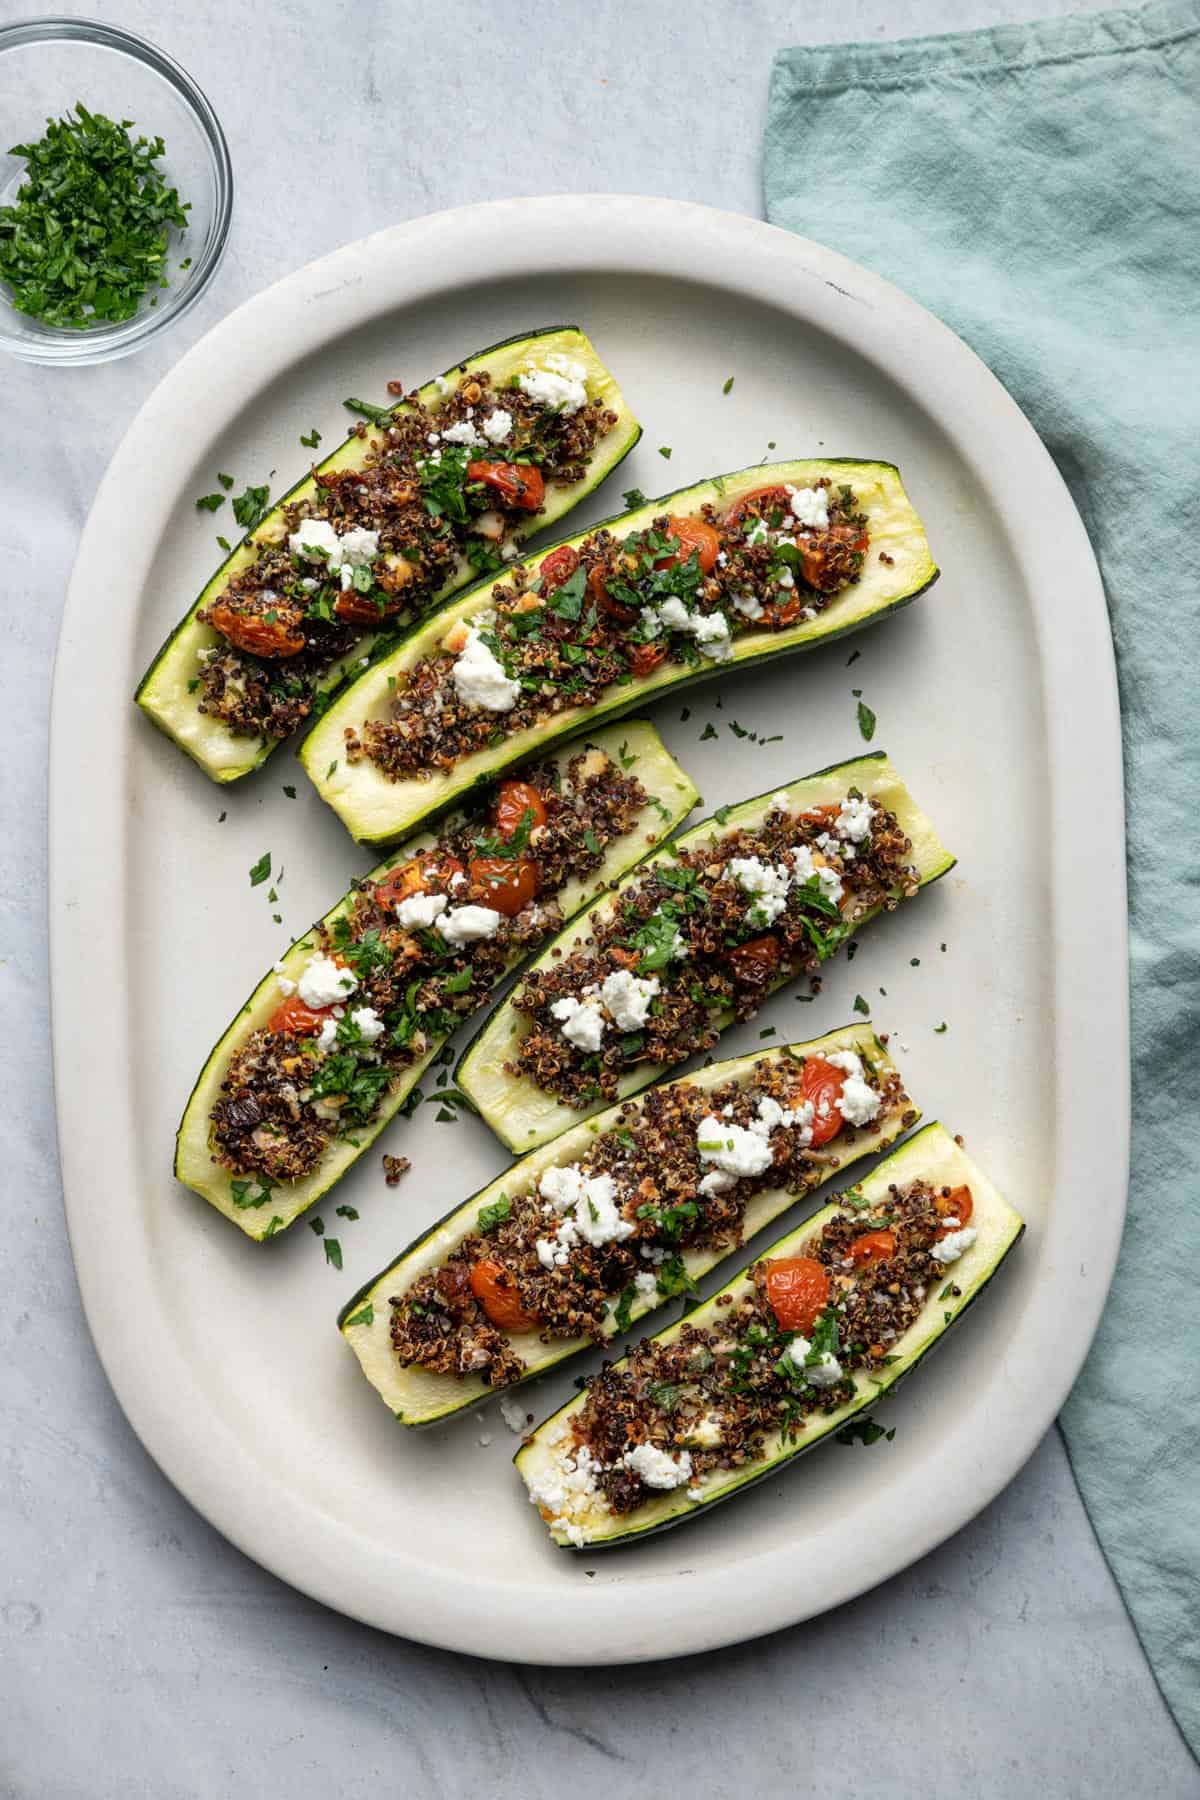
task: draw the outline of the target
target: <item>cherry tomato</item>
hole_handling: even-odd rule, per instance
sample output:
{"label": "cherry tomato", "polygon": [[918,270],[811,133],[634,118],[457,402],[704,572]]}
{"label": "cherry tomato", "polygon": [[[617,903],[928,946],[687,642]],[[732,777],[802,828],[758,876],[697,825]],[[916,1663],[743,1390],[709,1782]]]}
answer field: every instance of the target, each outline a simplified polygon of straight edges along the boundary
{"label": "cherry tomato", "polygon": [[844,1122],[840,1107],[840,1099],[846,1076],[844,1071],[820,1057],[805,1057],[800,1074],[800,1095],[803,1100],[811,1101],[814,1107],[812,1126],[812,1145],[816,1147],[825,1144],[838,1134]]}
{"label": "cherry tomato", "polygon": [[729,959],[735,980],[746,985],[758,985],[766,983],[775,973],[780,959],[780,944],[776,938],[768,934],[745,942],[730,952]]}
{"label": "cherry tomato", "polygon": [[340,594],[334,604],[333,611],[338,618],[349,623],[372,626],[380,626],[386,614],[372,597],[350,589]]}
{"label": "cherry tomato", "polygon": [[312,1009],[296,995],[291,995],[282,1001],[270,1018],[268,1031],[300,1037],[319,1035],[326,1018],[331,1017],[331,1008]]}
{"label": "cherry tomato", "polygon": [[935,1208],[942,1218],[957,1218],[958,1226],[943,1226],[937,1234],[939,1238],[945,1237],[955,1230],[968,1224],[973,1212],[973,1201],[970,1188],[964,1184],[953,1189],[948,1196],[938,1195],[935,1200]]}
{"label": "cherry tomato", "polygon": [[879,1230],[863,1233],[854,1240],[849,1249],[849,1256],[856,1263],[872,1263],[888,1260],[896,1254],[897,1242],[895,1235],[891,1230]]}
{"label": "cherry tomato", "polygon": [[502,503],[510,508],[534,512],[542,506],[545,494],[545,484],[541,471],[532,465],[480,460],[469,463],[467,467],[468,479],[482,482],[493,491]]}
{"label": "cherry tomato", "polygon": [[500,837],[506,840],[513,836],[524,821],[527,813],[532,815],[529,822],[531,828],[545,824],[547,817],[547,809],[540,793],[531,784],[517,780],[506,780],[500,784],[493,812],[494,820]]}
{"label": "cherry tomato", "polygon": [[472,887],[480,891],[480,903],[508,917],[513,917],[536,897],[540,884],[540,872],[537,864],[530,859],[474,858],[468,867]]}
{"label": "cherry tomato", "polygon": [[561,545],[546,556],[540,565],[538,572],[543,594],[549,594],[563,584],[579,568],[580,558],[577,551],[569,545]]}
{"label": "cherry tomato", "polygon": [[241,614],[226,602],[220,601],[209,610],[208,618],[213,627],[236,648],[250,654],[265,658],[282,658],[294,656],[305,648],[306,642],[297,609],[279,610],[272,620],[263,615]]}
{"label": "cherry tomato", "polygon": [[387,872],[375,886],[374,897],[376,904],[387,910],[394,910],[404,900],[416,894],[430,891],[436,883],[448,887],[454,875],[465,873],[463,865],[454,858],[440,853],[431,852],[399,865]]}
{"label": "cherry tomato", "polygon": [[701,519],[680,515],[668,515],[668,532],[679,541],[679,549],[655,561],[655,568],[665,568],[674,563],[684,563],[694,553],[698,556],[701,571],[707,575],[715,565],[720,548],[720,537],[715,527]]}
{"label": "cherry tomato", "polygon": [[812,829],[827,830],[835,823],[839,816],[840,808],[838,804],[824,804],[808,810],[801,815],[801,823]]}
{"label": "cherry tomato", "polygon": [[631,625],[638,619],[638,612],[615,599],[608,593],[607,582],[608,571],[601,563],[591,566],[588,577],[588,595],[598,612],[611,618],[621,625]]}
{"label": "cherry tomato", "polygon": [[637,679],[645,678],[661,665],[669,653],[669,645],[664,642],[644,642],[625,646],[631,672]]}
{"label": "cherry tomato", "polygon": [[817,1318],[827,1305],[829,1296],[829,1279],[824,1266],[814,1258],[801,1256],[773,1260],[766,1265],[765,1283],[768,1301],[782,1330],[797,1332],[810,1337]]}
{"label": "cherry tomato", "polygon": [[782,629],[796,622],[804,609],[802,599],[793,593],[785,600],[769,602],[764,610],[764,619],[769,628]]}
{"label": "cherry tomato", "polygon": [[753,512],[762,513],[766,510],[772,510],[777,506],[788,512],[790,501],[786,486],[765,486],[746,493],[730,507],[724,516],[723,522],[728,528],[737,525]]}
{"label": "cherry tomato", "polygon": [[812,538],[798,536],[795,541],[800,557],[802,574],[808,585],[818,590],[832,590],[842,581],[843,574],[840,568],[829,569],[831,550],[836,546],[846,546],[852,553],[865,554],[869,540],[867,535],[850,526],[836,525]]}
{"label": "cherry tomato", "polygon": [[493,1258],[484,1258],[471,1268],[470,1289],[493,1325],[502,1331],[520,1333],[536,1330],[538,1320],[523,1310],[516,1282],[503,1264]]}

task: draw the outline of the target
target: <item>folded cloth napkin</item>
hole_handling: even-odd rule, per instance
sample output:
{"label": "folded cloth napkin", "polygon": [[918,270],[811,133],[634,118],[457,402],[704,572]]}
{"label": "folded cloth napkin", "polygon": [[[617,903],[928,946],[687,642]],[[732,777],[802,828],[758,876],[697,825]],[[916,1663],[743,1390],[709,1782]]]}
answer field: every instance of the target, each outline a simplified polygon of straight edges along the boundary
{"label": "folded cloth napkin", "polygon": [[1101,563],[1118,663],[1124,736],[1132,963],[1133,1150],[1128,1222],[1117,1275],[1098,1337],[1061,1419],[1076,1479],[1162,1690],[1194,1752],[1200,1755],[1200,1485],[1196,1448],[1200,1323],[1197,1211],[1200,1177],[1200,755],[1200,0],[1166,0],[1136,9],[907,42],[785,49],[775,63],[765,144],[765,199],[770,220],[833,246],[890,277],[958,331],[991,366],[1039,431],[1073,492]]}

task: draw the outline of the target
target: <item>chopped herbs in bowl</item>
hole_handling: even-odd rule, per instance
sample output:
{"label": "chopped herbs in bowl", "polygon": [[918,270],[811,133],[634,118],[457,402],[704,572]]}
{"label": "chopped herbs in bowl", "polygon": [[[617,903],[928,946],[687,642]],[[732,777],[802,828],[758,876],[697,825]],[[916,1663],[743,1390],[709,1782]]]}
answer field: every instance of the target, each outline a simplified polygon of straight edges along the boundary
{"label": "chopped herbs in bowl", "polygon": [[0,28],[0,115],[9,144],[0,153],[0,346],[26,360],[88,364],[124,355],[146,342],[198,300],[219,264],[228,232],[232,200],[231,168],[223,134],[210,105],[185,72],[157,47],[106,23],[47,18]]}

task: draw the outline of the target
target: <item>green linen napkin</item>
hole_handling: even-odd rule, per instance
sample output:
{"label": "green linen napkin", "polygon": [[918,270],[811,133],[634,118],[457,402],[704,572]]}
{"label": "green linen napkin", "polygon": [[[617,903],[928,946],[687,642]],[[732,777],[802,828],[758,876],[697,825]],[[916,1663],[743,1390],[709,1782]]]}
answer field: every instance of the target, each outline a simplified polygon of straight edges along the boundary
{"label": "green linen napkin", "polygon": [[768,218],[836,248],[893,279],[959,332],[993,369],[1038,429],[1073,492],[1101,562],[1117,655],[1123,717],[1132,944],[1133,1152],[1129,1216],[1118,1273],[1097,1340],[1060,1420],[1083,1497],[1161,1687],[1194,1752],[1200,1754],[1200,1500],[1194,1396],[1200,1361],[1196,1203],[1200,1188],[1200,814],[1200,451],[1200,0],[1167,0],[1143,8],[907,42],[789,49],[776,58],[765,145],[765,193]]}

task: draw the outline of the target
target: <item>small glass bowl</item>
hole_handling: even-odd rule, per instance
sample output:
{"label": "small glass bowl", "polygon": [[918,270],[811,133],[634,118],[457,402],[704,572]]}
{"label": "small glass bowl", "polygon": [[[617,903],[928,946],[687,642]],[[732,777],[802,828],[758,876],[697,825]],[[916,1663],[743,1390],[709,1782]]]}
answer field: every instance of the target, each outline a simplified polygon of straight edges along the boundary
{"label": "small glass bowl", "polygon": [[9,143],[38,141],[49,117],[64,117],[78,101],[116,121],[133,120],[132,136],[163,137],[166,152],[155,166],[190,208],[186,230],[168,229],[167,288],[150,288],[132,319],[77,329],[49,326],[13,308],[6,284],[0,281],[0,348],[24,360],[62,365],[85,365],[122,357],[147,344],[194,305],[210,283],[226,248],[232,209],[232,167],[222,127],[206,96],[171,57],[149,42],[110,24],[67,17],[48,17],[0,26],[0,119],[5,136],[0,148],[0,206],[12,204],[25,174],[25,159],[8,154]]}

